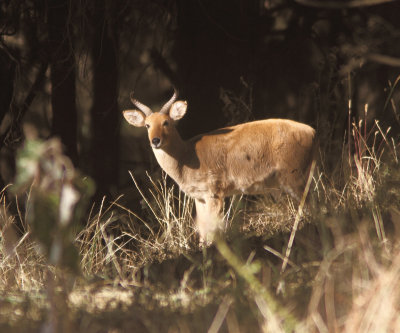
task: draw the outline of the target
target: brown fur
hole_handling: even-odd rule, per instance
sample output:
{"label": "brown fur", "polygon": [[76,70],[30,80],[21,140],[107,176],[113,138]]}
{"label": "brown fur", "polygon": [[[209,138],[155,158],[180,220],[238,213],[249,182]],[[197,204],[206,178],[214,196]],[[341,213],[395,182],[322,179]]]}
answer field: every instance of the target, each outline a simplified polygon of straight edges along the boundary
{"label": "brown fur", "polygon": [[[182,140],[174,125],[175,120],[182,118],[186,111],[186,102],[177,101],[172,105],[169,114],[153,113],[147,117],[140,111],[125,111],[124,115],[128,122],[136,126],[149,125],[148,134],[156,159],[164,171],[177,182],[182,191],[195,199],[197,216],[197,222],[201,239],[208,239],[218,227],[223,208],[223,197],[241,193],[256,194],[265,193],[274,188],[282,189],[298,199],[301,197],[313,157],[313,150],[315,143],[315,130],[307,125],[290,120],[280,119],[270,119],[251,122],[216,130],[193,138],[187,141]],[[160,146],[154,145],[153,138],[160,138]],[[138,122],[136,117],[143,118]]]}

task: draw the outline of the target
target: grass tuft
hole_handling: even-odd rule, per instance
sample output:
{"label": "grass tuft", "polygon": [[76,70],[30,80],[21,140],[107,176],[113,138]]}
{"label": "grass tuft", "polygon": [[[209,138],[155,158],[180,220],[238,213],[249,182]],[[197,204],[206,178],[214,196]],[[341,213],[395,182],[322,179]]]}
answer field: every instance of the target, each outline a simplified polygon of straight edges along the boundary
{"label": "grass tuft", "polygon": [[[192,215],[193,200],[185,195],[164,175],[158,180],[148,176],[150,188],[141,188],[131,172],[133,184],[140,196],[141,211],[133,211],[124,205],[122,195],[109,203],[106,197],[89,211],[84,227],[72,223],[73,243],[78,249],[78,271],[73,277],[49,261],[33,235],[28,216],[32,198],[31,192],[13,201],[7,198],[8,188],[0,192],[0,331],[42,331],[50,310],[61,312],[53,318],[62,318],[63,311],[68,312],[60,329],[87,333],[100,331],[183,332],[393,332],[400,331],[400,287],[397,282],[400,277],[400,204],[398,146],[395,139],[376,120],[369,129],[365,120],[352,122],[350,138],[335,173],[330,174],[324,170],[323,163],[316,166],[310,185],[308,203],[300,206],[287,197],[236,197],[226,202],[225,233],[217,237],[214,246],[200,249]],[[64,298],[64,304],[55,301]]]}

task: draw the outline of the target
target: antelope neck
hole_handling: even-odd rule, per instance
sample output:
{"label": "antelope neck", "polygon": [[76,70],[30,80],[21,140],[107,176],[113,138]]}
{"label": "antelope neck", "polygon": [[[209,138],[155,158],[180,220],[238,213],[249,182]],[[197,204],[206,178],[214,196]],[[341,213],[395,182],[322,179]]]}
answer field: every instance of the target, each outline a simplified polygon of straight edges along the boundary
{"label": "antelope neck", "polygon": [[177,132],[173,137],[170,137],[169,143],[163,147],[156,149],[152,149],[159,164],[164,171],[180,185],[184,180],[185,171],[189,166],[191,160],[195,155],[195,150],[192,144],[188,141],[183,140]]}

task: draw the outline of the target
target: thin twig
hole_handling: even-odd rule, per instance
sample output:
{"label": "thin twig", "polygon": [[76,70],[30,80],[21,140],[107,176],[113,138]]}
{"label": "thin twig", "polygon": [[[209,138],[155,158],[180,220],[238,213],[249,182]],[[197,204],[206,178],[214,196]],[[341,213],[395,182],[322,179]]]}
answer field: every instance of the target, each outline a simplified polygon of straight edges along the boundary
{"label": "thin twig", "polygon": [[262,298],[268,306],[271,312],[278,314],[288,332],[292,332],[298,323],[296,318],[283,307],[279,303],[272,295],[260,282],[255,276],[254,271],[251,267],[242,262],[232,251],[224,240],[217,234],[215,237],[215,245],[218,251],[227,262],[246,282],[255,295]]}
{"label": "thin twig", "polygon": [[305,189],[304,189],[302,198],[301,199],[295,219],[295,220],[290,237],[286,251],[285,258],[282,265],[281,270],[281,274],[284,272],[288,263],[289,258],[294,240],[295,235],[303,212],[303,210],[305,203],[306,198],[308,194],[313,176],[316,163],[316,162],[317,161],[313,160],[310,170],[308,178]]}

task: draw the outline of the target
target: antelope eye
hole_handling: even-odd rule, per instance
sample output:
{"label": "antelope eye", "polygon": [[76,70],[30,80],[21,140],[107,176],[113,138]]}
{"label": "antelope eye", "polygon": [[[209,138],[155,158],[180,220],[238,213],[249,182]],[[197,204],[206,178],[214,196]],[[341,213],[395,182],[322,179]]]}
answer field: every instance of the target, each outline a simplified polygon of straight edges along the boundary
{"label": "antelope eye", "polygon": [[170,123],[166,120],[165,122],[164,120],[163,126],[168,126],[169,124]]}
{"label": "antelope eye", "polygon": [[149,124],[145,124],[145,126],[148,130],[150,127],[150,125]]}

